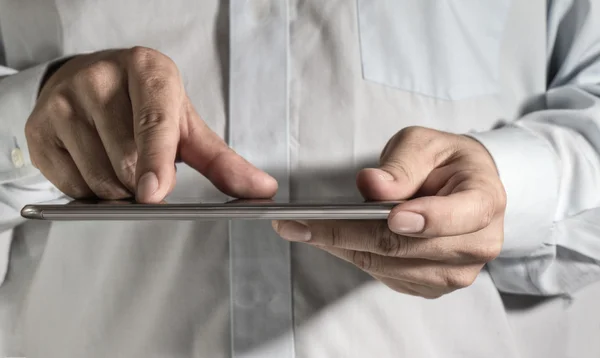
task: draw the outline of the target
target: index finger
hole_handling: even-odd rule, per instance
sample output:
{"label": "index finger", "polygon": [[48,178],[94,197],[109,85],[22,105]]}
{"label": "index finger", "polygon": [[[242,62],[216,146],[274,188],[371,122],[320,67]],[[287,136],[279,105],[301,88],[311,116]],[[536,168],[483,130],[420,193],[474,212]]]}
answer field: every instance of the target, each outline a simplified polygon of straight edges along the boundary
{"label": "index finger", "polygon": [[137,48],[132,50],[132,54],[128,65],[128,85],[133,113],[133,127],[138,156],[136,167],[136,197],[141,202],[160,202],[174,186],[175,176],[175,169],[174,165],[177,153],[180,133],[180,122],[183,100],[185,95],[177,68],[168,57],[150,49]]}
{"label": "index finger", "polygon": [[181,133],[179,152],[181,159],[206,177],[221,191],[232,197],[248,199],[263,198],[271,198],[277,190],[277,183],[275,179],[263,171],[257,168],[231,149],[199,116],[190,104],[188,104],[188,113],[184,122],[185,129]]}
{"label": "index finger", "polygon": [[308,222],[286,221],[273,221],[273,227],[279,235],[290,241],[303,242],[323,248],[332,248],[362,252],[367,252],[387,257],[424,259],[433,260],[459,260],[465,257],[465,253],[470,246],[468,242],[470,237],[438,238],[426,239],[409,237],[390,232],[385,221],[370,220],[366,221],[336,220],[317,220]]}

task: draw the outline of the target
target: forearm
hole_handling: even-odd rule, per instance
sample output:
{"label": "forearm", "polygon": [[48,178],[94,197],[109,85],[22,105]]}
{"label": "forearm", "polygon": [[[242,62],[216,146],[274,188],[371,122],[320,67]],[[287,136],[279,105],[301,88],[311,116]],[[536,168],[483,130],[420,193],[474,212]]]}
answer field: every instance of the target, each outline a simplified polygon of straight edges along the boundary
{"label": "forearm", "polygon": [[507,215],[505,219],[505,245],[501,257],[488,266],[500,290],[511,292],[550,295],[568,293],[600,278],[600,171],[600,98],[592,86],[581,87],[565,86],[548,91],[546,98],[547,108],[531,113],[502,129],[475,135],[490,151],[497,163],[508,197]]}
{"label": "forearm", "polygon": [[499,289],[510,292],[549,295],[568,294],[600,278],[600,35],[597,30],[600,25],[600,3],[580,0],[568,0],[557,2],[548,0],[547,22],[548,40],[548,88],[537,108],[499,130],[473,135],[485,145],[494,158],[507,192],[508,204],[505,222],[505,242],[504,249],[499,259],[489,264],[490,271]]}

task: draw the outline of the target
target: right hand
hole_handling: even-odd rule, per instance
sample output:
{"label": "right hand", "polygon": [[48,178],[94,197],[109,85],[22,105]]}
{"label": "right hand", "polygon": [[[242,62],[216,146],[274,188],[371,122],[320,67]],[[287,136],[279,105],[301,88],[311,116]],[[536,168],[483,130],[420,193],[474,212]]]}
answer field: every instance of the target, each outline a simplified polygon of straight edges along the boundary
{"label": "right hand", "polygon": [[269,198],[277,191],[277,183],[273,178],[253,166],[228,147],[225,142],[202,121],[186,94],[178,69],[172,60],[162,53],[147,48],[137,47],[133,49],[104,51],[72,58],[58,69],[43,86],[35,108],[27,122],[25,130],[32,162],[50,182],[71,198],[98,197],[102,199],[121,199],[135,195],[138,202],[155,203],[162,201],[175,185],[175,161],[180,159],[208,178],[217,188],[229,196],[241,198]]}

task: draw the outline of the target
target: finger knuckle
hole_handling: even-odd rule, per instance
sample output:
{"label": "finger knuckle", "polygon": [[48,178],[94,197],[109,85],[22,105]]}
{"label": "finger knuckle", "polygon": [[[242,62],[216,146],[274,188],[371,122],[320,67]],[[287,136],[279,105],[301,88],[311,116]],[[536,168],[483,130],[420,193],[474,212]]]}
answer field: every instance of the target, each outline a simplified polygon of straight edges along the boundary
{"label": "finger knuckle", "polygon": [[357,251],[353,251],[351,260],[359,269],[366,271],[371,271],[376,270],[376,264],[373,255],[367,252]]}
{"label": "finger knuckle", "polygon": [[71,118],[74,111],[73,105],[69,96],[61,92],[57,91],[51,95],[47,97],[47,98],[41,107],[41,112],[46,115],[51,115],[52,118]]}
{"label": "finger knuckle", "polygon": [[329,244],[333,247],[338,247],[343,244],[342,243],[343,239],[342,234],[342,232],[338,225],[331,225],[329,228],[329,237],[330,241]]}
{"label": "finger knuckle", "polygon": [[137,153],[132,153],[134,154],[127,155],[120,160],[119,165],[119,171],[121,178],[126,184],[131,185],[135,184],[135,172],[137,164]]}
{"label": "finger knuckle", "polygon": [[129,59],[135,67],[139,66],[143,67],[147,65],[156,61],[157,57],[161,56],[161,53],[151,48],[142,46],[135,46],[128,50]]}
{"label": "finger knuckle", "polygon": [[151,71],[160,67],[161,72],[169,71],[177,72],[177,67],[170,57],[156,50],[147,47],[137,46],[128,50],[128,59],[131,67],[142,72]]}
{"label": "finger knuckle", "polygon": [[[432,153],[436,153],[436,150],[432,150],[440,147],[440,136],[435,134],[440,133],[430,128],[418,126],[412,126],[402,129],[399,133],[399,141],[403,142],[405,146],[414,150],[415,151],[424,151]],[[435,158],[426,158],[429,160],[433,160]]]}
{"label": "finger knuckle", "polygon": [[470,270],[462,269],[453,269],[451,270],[447,270],[443,276],[443,280],[442,287],[452,290],[462,289],[471,286],[476,279],[477,275],[472,273]]}
{"label": "finger knuckle", "polygon": [[479,207],[475,211],[480,213],[481,222],[480,223],[480,228],[485,228],[491,224],[495,214],[494,196],[489,193],[485,191],[481,192],[479,203],[475,204]]}
{"label": "finger knuckle", "polygon": [[400,138],[404,139],[419,138],[423,136],[425,134],[429,133],[429,129],[426,128],[421,126],[410,126],[404,128],[399,132]]}
{"label": "finger knuckle", "polygon": [[374,227],[371,234],[374,239],[375,249],[374,247],[375,252],[385,256],[406,256],[409,250],[408,247],[408,240],[404,237],[390,231],[386,222],[378,222]]}
{"label": "finger knuckle", "polygon": [[479,263],[486,263],[492,261],[497,258],[500,254],[502,249],[503,243],[503,239],[494,239],[489,241],[486,245],[482,245],[479,253],[477,258]]}
{"label": "finger knuckle", "polygon": [[167,122],[167,118],[164,112],[161,110],[149,107],[146,107],[141,109],[138,113],[138,117],[137,121],[138,127],[138,134],[143,136],[147,135],[151,135],[155,133],[160,130],[160,128],[164,127]]}
{"label": "finger knuckle", "polygon": [[493,260],[498,257],[501,251],[502,245],[502,241],[494,240],[489,240],[477,245],[459,250],[455,253],[456,261],[462,263],[479,263],[484,264]]}
{"label": "finger knuckle", "polygon": [[36,146],[36,145],[41,143],[44,139],[45,135],[45,130],[44,132],[35,118],[31,118],[25,123],[24,133],[30,147]]}
{"label": "finger knuckle", "polygon": [[163,72],[159,73],[149,73],[141,75],[140,83],[151,96],[158,97],[162,96],[165,93],[169,93],[178,96],[181,89],[175,78]]}
{"label": "finger knuckle", "polygon": [[27,140],[36,143],[46,141],[52,131],[51,127],[66,121],[71,121],[74,117],[74,110],[70,99],[67,95],[60,92],[57,92],[45,97],[44,101],[38,104],[25,124],[24,132]]}
{"label": "finger knuckle", "polygon": [[135,153],[133,154],[127,155],[120,160],[119,166],[119,170],[122,172],[134,172],[137,164],[137,154]]}
{"label": "finger knuckle", "polygon": [[429,136],[428,133],[429,133],[427,128],[416,126],[414,126],[403,128],[398,134],[397,137],[397,142],[402,144],[403,147],[407,148],[407,151],[412,152],[416,152],[421,150],[427,145]]}
{"label": "finger knuckle", "polygon": [[115,65],[105,60],[101,60],[88,65],[73,75],[72,82],[76,89],[84,89],[88,91],[97,91],[106,88],[108,84],[114,81],[115,76],[118,72],[116,70]]}

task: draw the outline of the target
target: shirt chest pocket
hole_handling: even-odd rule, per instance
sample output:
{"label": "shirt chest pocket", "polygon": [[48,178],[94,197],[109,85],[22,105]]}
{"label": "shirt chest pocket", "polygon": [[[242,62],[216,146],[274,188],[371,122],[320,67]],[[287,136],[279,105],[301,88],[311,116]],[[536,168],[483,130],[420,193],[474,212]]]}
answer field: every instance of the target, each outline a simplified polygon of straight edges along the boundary
{"label": "shirt chest pocket", "polygon": [[462,100],[477,96],[493,94],[498,91],[499,83],[500,49],[511,0],[357,0],[360,43],[364,79],[380,84],[445,100]]}

